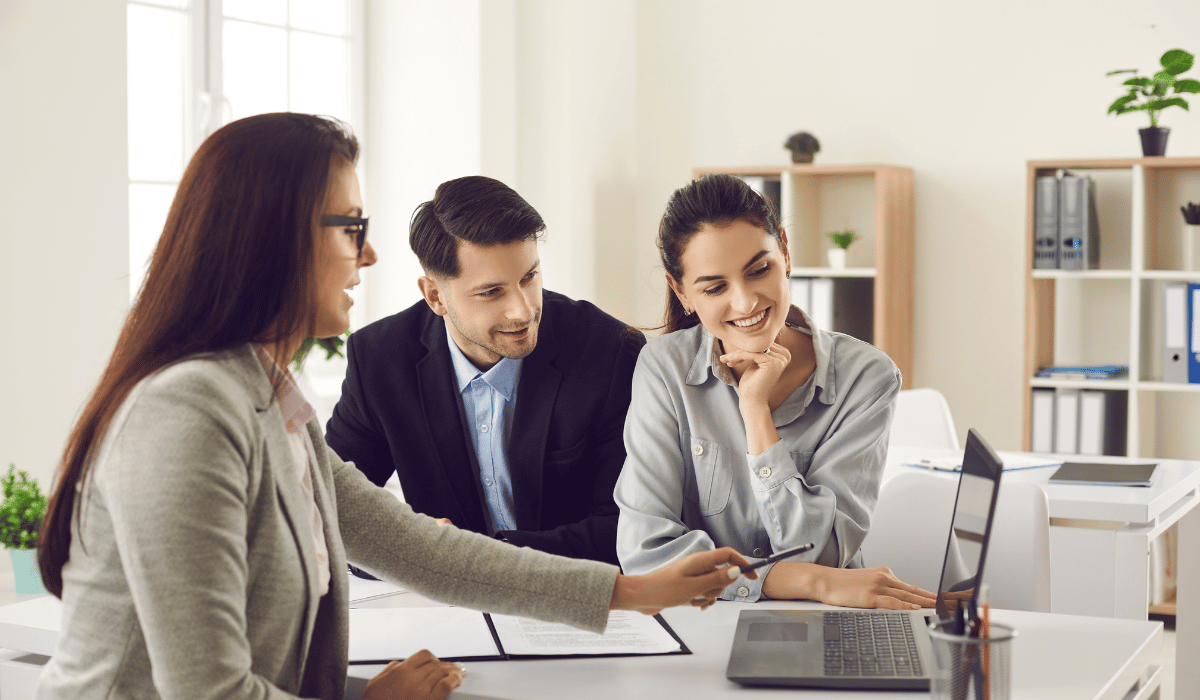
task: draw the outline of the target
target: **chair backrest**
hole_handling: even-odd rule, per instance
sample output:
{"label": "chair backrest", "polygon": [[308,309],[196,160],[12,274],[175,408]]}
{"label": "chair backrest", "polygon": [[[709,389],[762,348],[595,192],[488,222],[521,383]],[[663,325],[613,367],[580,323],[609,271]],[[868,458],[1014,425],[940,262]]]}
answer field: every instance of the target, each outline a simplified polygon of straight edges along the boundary
{"label": "chair backrest", "polygon": [[[887,566],[902,580],[930,591],[937,591],[957,489],[957,476],[912,470],[896,476],[884,484],[872,520],[871,529],[862,546],[865,566]],[[993,604],[998,608],[1044,612],[1051,611],[1050,552],[1048,501],[1043,488],[1031,483],[1002,481],[983,579],[990,584]]]}
{"label": "chair backrest", "polygon": [[900,391],[897,396],[894,416],[889,439],[889,446],[944,448],[956,450],[961,449],[949,407],[944,396],[936,389],[920,388]]}

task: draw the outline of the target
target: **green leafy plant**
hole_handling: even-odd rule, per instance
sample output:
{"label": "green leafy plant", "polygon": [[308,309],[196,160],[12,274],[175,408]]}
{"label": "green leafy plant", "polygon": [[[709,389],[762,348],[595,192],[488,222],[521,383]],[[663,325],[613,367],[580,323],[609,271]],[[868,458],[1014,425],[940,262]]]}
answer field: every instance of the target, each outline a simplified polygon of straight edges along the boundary
{"label": "green leafy plant", "polygon": [[1189,110],[1187,101],[1178,95],[1189,93],[1200,93],[1200,80],[1176,78],[1193,66],[1194,55],[1181,49],[1170,49],[1159,58],[1163,69],[1150,77],[1137,76],[1137,69],[1114,70],[1105,74],[1109,76],[1130,73],[1134,75],[1123,82],[1129,88],[1128,92],[1113,102],[1108,109],[1109,114],[1123,114],[1136,111],[1145,111],[1149,113],[1151,127],[1157,127],[1159,114],[1163,109],[1174,106]]}
{"label": "green leafy plant", "polygon": [[351,331],[347,330],[344,334],[327,338],[310,338],[303,342],[292,357],[292,365],[298,372],[302,367],[303,363],[308,354],[315,347],[319,347],[326,352],[326,361],[336,357],[344,357],[342,350],[345,343],[344,339],[349,337]]}
{"label": "green leafy plant", "polygon": [[827,234],[834,245],[844,250],[846,249],[859,238],[858,234],[853,230],[847,229],[842,231],[835,231]]}
{"label": "green leafy plant", "polygon": [[15,465],[10,464],[8,472],[0,483],[3,487],[4,498],[0,505],[0,541],[6,548],[21,550],[36,549],[38,533],[47,507],[47,498],[41,492],[35,480],[29,478],[25,471],[16,472]]}

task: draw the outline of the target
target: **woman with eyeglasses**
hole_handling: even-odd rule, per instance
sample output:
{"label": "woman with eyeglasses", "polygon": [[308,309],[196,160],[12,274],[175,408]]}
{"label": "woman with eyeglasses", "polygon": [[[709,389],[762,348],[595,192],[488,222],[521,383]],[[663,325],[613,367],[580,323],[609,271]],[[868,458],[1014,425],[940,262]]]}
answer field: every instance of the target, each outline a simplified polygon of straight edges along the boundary
{"label": "woman with eyeglasses", "polygon": [[[602,631],[610,609],[658,610],[675,604],[709,605],[746,560],[730,550],[706,553],[644,576],[623,576],[610,564],[556,557],[439,524],[401,504],[328,449],[313,413],[286,368],[297,349],[311,339],[344,333],[360,268],[375,263],[354,168],[358,144],[342,123],[302,114],[266,114],[235,121],[204,141],[185,172],[140,292],[129,313],[111,359],[67,444],[40,538],[39,561],[46,588],[64,602],[58,647],[43,672],[38,698],[341,698],[347,676],[347,558],[413,591],[457,605],[560,622]],[[390,665],[367,685],[366,698],[442,698],[461,683],[461,669],[422,652]]]}

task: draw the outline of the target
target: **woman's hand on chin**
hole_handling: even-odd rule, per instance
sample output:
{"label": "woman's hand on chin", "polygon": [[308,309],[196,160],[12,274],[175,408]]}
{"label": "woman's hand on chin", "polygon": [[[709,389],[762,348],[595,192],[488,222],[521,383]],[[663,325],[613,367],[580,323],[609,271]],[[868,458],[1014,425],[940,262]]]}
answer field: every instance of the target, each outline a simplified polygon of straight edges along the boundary
{"label": "woman's hand on chin", "polygon": [[791,353],[784,345],[780,344],[778,336],[764,352],[758,353],[737,349],[722,355],[719,359],[736,372],[741,372],[738,384],[739,402],[742,407],[767,405],[770,393],[791,361]]}

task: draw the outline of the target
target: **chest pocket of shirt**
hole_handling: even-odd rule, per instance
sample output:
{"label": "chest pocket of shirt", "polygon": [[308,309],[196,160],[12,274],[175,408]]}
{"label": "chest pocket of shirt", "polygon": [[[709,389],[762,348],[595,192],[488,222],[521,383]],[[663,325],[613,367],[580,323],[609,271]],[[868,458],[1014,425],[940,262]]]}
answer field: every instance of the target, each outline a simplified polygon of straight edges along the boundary
{"label": "chest pocket of shirt", "polygon": [[726,508],[732,484],[732,468],[729,450],[722,445],[710,441],[693,438],[690,446],[695,478],[697,486],[698,504],[701,514],[706,516],[718,514]]}

